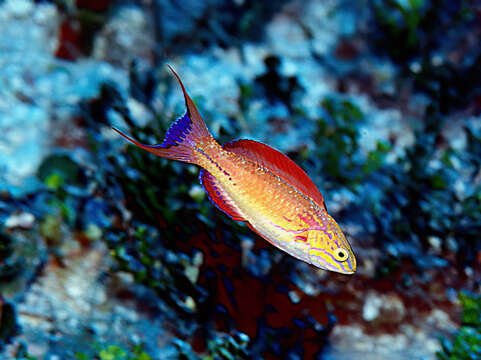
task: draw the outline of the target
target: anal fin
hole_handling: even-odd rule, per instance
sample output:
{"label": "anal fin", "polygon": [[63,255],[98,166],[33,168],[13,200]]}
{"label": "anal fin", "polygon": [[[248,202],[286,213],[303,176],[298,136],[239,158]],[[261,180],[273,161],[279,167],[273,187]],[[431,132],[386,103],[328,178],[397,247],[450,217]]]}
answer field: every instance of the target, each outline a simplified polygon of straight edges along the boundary
{"label": "anal fin", "polygon": [[241,221],[247,221],[239,212],[236,208],[232,201],[230,197],[225,191],[222,187],[217,179],[205,169],[201,169],[199,177],[199,181],[206,192],[208,196],[210,201],[218,208],[229,216],[234,220]]}

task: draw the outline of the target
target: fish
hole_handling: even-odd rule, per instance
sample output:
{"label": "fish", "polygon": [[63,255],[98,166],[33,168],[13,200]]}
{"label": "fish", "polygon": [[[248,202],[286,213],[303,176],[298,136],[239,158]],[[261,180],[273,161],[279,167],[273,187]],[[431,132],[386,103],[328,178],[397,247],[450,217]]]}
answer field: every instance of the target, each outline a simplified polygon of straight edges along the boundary
{"label": "fish", "polygon": [[344,274],[354,274],[356,270],[356,258],[350,245],[339,225],[328,212],[323,196],[308,175],[293,161],[279,151],[261,142],[249,139],[233,140],[222,145],[216,141],[208,129],[195,104],[188,94],[178,74],[168,65],[179,84],[183,94],[186,108],[186,113],[171,124],[162,143],[152,145],[142,144],[113,126],[116,132],[131,143],[157,156],[200,166],[199,180],[209,199],[216,207],[234,220],[246,223],[250,229],[276,247],[296,258],[318,268]]}

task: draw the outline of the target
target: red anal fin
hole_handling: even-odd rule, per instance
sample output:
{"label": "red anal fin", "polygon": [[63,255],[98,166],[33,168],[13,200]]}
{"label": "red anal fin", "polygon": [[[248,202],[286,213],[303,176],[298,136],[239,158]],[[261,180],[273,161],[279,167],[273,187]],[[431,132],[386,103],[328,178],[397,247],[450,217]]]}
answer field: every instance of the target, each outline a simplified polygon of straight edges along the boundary
{"label": "red anal fin", "polygon": [[248,159],[268,169],[285,181],[310,198],[322,207],[326,208],[324,200],[322,195],[316,186],[308,176],[301,168],[285,155],[269,146],[253,140],[242,139],[229,142],[223,145],[224,149],[231,151]]}
{"label": "red anal fin", "polygon": [[234,220],[241,221],[246,221],[246,219],[240,214],[232,203],[232,201],[227,193],[223,189],[219,183],[217,179],[204,169],[201,169],[199,177],[200,182],[206,192],[208,196],[210,201],[218,208],[229,216]]}

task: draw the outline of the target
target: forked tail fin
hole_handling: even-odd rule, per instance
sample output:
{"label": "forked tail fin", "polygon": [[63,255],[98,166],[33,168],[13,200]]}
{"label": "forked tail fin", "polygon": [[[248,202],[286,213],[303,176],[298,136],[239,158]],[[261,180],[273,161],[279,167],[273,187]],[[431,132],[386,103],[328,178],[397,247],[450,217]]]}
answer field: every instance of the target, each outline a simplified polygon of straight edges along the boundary
{"label": "forked tail fin", "polygon": [[196,149],[201,148],[210,142],[215,141],[207,128],[194,103],[187,93],[180,78],[170,65],[167,65],[177,79],[181,87],[184,97],[187,110],[185,114],[179,118],[170,126],[162,143],[155,145],[145,145],[133,139],[114,127],[112,128],[123,137],[134,144],[158,156],[185,162],[190,163],[196,163]]}

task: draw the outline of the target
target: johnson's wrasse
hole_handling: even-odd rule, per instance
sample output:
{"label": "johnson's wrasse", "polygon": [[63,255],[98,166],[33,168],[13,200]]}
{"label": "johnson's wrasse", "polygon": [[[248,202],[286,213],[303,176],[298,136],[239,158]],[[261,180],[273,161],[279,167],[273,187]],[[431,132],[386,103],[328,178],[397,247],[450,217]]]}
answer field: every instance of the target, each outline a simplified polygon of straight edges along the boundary
{"label": "johnson's wrasse", "polygon": [[171,69],[178,80],[183,92],[187,111],[170,126],[162,143],[155,145],[145,145],[140,143],[114,128],[123,137],[138,146],[158,156],[201,166],[200,181],[210,200],[221,210],[235,220],[246,222],[251,229],[278,248],[299,259],[320,268],[350,275],[356,271],[356,259],[348,242],[336,221],[328,214],[323,197],[315,185],[303,170],[285,155],[267,145],[256,141],[241,139],[221,145],[212,137],[192,100],[187,93],[178,75]]}

